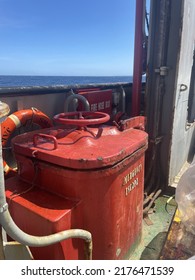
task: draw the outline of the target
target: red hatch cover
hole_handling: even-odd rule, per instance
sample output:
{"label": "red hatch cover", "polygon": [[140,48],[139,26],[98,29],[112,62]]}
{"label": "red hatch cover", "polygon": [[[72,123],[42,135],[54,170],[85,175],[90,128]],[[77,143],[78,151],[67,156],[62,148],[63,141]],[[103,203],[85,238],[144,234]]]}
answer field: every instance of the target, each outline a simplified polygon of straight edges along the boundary
{"label": "red hatch cover", "polygon": [[112,166],[129,156],[134,154],[141,149],[145,150],[147,147],[147,142],[148,136],[146,132],[142,130],[130,128],[120,132],[117,127],[111,126],[102,126],[97,128],[76,129],[68,129],[57,127],[50,128],[23,134],[15,137],[12,141],[15,154],[20,154],[24,156],[32,157],[61,166],[74,169],[94,169]]}

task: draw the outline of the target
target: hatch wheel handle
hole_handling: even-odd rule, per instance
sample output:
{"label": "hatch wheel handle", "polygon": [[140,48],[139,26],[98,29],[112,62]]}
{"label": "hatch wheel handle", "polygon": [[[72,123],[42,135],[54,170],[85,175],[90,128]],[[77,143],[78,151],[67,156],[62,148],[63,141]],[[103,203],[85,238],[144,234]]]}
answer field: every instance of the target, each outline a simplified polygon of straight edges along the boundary
{"label": "hatch wheel handle", "polygon": [[[95,112],[79,111],[77,112],[73,112],[61,113],[57,115],[55,115],[53,119],[57,123],[69,125],[73,125],[81,127],[84,127],[88,125],[92,125],[105,123],[105,122],[109,121],[110,117],[108,114],[101,112]],[[75,117],[76,115],[77,119],[69,119],[69,117]]]}

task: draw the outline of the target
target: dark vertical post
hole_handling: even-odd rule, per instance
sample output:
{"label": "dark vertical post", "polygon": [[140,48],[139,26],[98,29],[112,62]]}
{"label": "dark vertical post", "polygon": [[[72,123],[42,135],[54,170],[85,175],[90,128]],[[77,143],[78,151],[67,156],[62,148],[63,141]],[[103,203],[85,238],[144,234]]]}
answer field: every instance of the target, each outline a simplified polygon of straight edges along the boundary
{"label": "dark vertical post", "polygon": [[2,228],[0,225],[0,260],[4,260],[5,259],[3,247],[3,239],[2,232]]}
{"label": "dark vertical post", "polygon": [[140,113],[141,90],[142,80],[142,59],[143,39],[143,24],[144,6],[145,0],[136,0],[136,8],[135,27],[135,31],[134,52],[134,61],[133,78],[132,99],[132,106],[130,115],[133,116],[139,115]]}

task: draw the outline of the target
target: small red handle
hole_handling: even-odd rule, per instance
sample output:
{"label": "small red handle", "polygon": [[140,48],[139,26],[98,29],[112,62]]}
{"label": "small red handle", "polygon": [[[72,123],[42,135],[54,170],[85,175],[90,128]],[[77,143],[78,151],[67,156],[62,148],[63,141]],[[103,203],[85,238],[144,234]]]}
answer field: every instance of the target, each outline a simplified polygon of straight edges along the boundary
{"label": "small red handle", "polygon": [[43,134],[41,133],[37,133],[39,134],[35,134],[33,137],[33,143],[35,147],[38,145],[38,138],[43,138],[51,141],[52,140],[54,145],[54,149],[53,150],[57,149],[58,147],[58,145],[56,137],[52,135]]}

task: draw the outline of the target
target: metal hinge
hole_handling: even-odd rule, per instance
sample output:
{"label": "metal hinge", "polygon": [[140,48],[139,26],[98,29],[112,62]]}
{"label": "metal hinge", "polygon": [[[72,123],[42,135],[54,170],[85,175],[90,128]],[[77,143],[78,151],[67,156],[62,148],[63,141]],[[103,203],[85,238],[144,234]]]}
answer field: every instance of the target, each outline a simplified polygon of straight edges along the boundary
{"label": "metal hinge", "polygon": [[168,75],[168,72],[170,68],[166,66],[162,66],[160,67],[155,69],[155,73],[159,73],[161,75],[159,76],[164,76]]}

